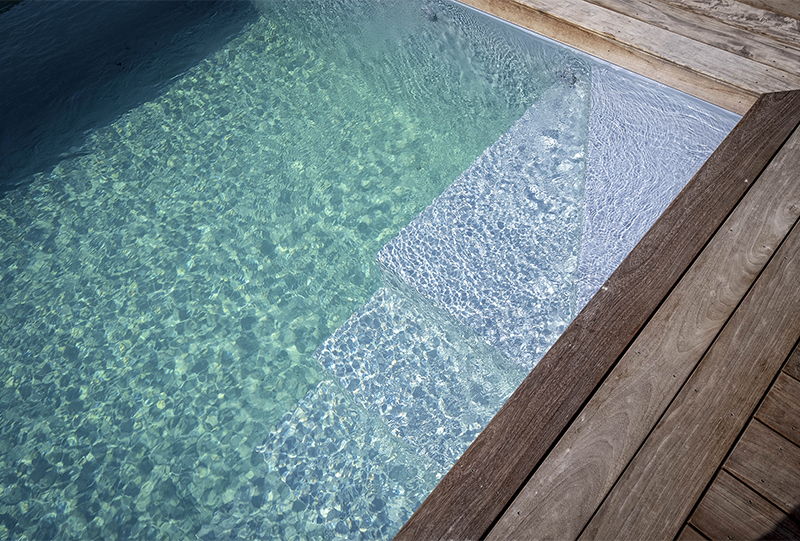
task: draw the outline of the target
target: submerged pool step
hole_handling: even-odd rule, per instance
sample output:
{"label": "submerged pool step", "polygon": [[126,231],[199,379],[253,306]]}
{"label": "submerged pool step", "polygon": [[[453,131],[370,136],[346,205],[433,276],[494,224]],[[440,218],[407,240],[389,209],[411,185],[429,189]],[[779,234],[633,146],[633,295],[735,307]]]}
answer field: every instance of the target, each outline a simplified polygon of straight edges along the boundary
{"label": "submerged pool step", "polygon": [[408,442],[393,436],[380,418],[366,411],[335,381],[323,380],[289,413],[262,448],[271,476],[280,478],[282,483],[271,482],[270,486],[279,486],[285,493],[263,495],[269,514],[259,513],[259,532],[264,539],[293,538],[298,535],[303,538],[346,539],[387,539],[411,516],[421,500],[435,485],[442,473],[439,466],[420,456]]}
{"label": "submerged pool step", "polygon": [[353,539],[386,539],[395,533],[478,434],[524,377],[524,371],[418,295],[389,287],[382,288],[323,344],[314,356],[331,372],[331,378],[322,381],[282,420],[261,448],[271,476],[268,486],[281,486],[288,494],[263,494],[260,510],[254,515],[245,501],[230,513],[231,525],[209,525],[208,532],[255,531],[266,538],[293,538],[287,516],[301,524],[319,524],[319,532],[301,532],[310,538]]}
{"label": "submerged pool step", "polygon": [[585,213],[577,291],[577,310],[581,310],[732,129],[739,117],[618,68],[595,66],[592,70],[592,101],[589,125],[589,143],[585,195]]}
{"label": "submerged pool step", "polygon": [[320,382],[287,414],[257,451],[262,453],[267,466],[265,478],[253,480],[254,493],[239,490],[225,506],[225,512],[217,514],[196,536],[203,541],[226,539],[262,539],[379,540],[391,538],[433,488],[443,474],[441,467],[418,453],[411,443],[393,436],[383,420],[365,410],[332,376]]}
{"label": "submerged pool step", "polygon": [[466,449],[524,377],[524,370],[507,359],[453,319],[415,294],[408,295],[399,290],[385,286],[326,341],[316,355],[319,361],[340,379],[341,383],[366,410],[383,419],[393,434],[411,443],[420,455],[428,457],[446,471]]}
{"label": "submerged pool step", "polygon": [[526,368],[533,367],[574,316],[575,284],[583,220],[583,196],[590,95],[589,75],[576,70],[552,87],[495,143],[491,146],[443,193],[378,253],[377,260],[386,273],[412,288],[461,321],[491,345]]}

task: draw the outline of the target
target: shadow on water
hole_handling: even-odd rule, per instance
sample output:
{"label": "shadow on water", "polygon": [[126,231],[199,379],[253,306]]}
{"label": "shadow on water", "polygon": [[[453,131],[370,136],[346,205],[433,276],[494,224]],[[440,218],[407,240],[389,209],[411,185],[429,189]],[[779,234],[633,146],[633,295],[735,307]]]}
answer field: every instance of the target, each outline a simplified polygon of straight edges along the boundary
{"label": "shadow on water", "polygon": [[31,174],[49,169],[65,157],[80,153],[86,131],[108,124],[124,112],[156,97],[170,80],[221,47],[258,14],[251,2],[214,0],[157,2],[104,0],[89,2],[28,0],[21,3],[0,2],[0,158],[0,198],[11,189],[27,182]]}

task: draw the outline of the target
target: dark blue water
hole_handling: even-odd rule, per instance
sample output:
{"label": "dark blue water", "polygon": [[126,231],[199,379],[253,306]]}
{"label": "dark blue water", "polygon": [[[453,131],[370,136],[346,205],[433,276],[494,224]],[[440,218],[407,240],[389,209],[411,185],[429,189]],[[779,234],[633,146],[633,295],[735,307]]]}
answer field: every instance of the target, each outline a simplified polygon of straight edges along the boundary
{"label": "dark blue water", "polygon": [[52,1],[28,0],[0,11],[0,193],[4,193],[22,181],[26,175],[47,169],[63,158],[80,152],[86,130],[109,124],[122,113],[157,96],[169,81],[216,50],[258,15],[251,2],[234,1]]}

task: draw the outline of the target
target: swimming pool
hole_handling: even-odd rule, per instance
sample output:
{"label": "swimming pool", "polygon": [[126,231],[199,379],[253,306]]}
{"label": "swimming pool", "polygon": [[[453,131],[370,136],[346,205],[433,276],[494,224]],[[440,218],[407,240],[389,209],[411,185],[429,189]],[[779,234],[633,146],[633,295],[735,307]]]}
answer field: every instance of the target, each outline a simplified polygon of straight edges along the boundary
{"label": "swimming pool", "polygon": [[[0,200],[2,408],[0,530],[1,537],[158,539],[259,537],[271,539],[390,538],[490,417],[590,292],[601,247],[588,250],[609,204],[590,206],[613,192],[634,201],[621,186],[607,186],[616,146],[591,146],[584,137],[592,123],[619,123],[603,140],[619,139],[629,126],[618,100],[602,101],[594,91],[670,94],[592,63],[586,58],[449,2],[322,0],[315,2],[258,2],[258,17],[232,40],[172,81],[163,92],[89,134],[80,150]],[[403,235],[448,222],[437,214],[450,200],[463,216],[495,216],[491,232],[480,219],[457,231],[509,240],[514,224],[524,229],[516,192],[480,182],[488,178],[519,180],[494,167],[498,157],[515,171],[545,179],[530,188],[529,207],[541,207],[542,231],[557,231],[568,241],[538,245],[548,269],[532,294],[549,298],[548,328],[533,345],[519,338],[528,335],[475,308],[486,300],[462,303],[458,261],[448,260],[450,286],[436,289],[406,262],[420,251],[389,250],[397,245],[423,247],[432,238],[451,238],[444,228],[402,244]],[[665,127],[714,125],[719,139],[734,118],[682,98],[662,98],[668,105],[662,128],[647,124],[654,138]],[[700,160],[716,146],[707,142],[672,156]],[[491,203],[480,215],[470,215],[463,206],[475,200]],[[378,268],[374,255],[382,249],[393,252]],[[631,240],[614,233],[620,253]],[[544,170],[553,170],[560,183],[547,181]],[[486,195],[469,200],[471,187]],[[500,227],[494,211],[508,214]]]}

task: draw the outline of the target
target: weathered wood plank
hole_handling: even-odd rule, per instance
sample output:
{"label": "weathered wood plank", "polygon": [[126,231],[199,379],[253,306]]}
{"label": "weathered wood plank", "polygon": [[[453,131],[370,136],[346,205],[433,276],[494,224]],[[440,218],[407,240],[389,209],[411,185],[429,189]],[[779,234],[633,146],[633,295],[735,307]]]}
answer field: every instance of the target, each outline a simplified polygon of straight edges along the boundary
{"label": "weathered wood plank", "polygon": [[716,0],[712,2],[705,0],[662,0],[676,6],[686,9],[724,21],[728,24],[735,25],[747,31],[760,33],[786,42],[794,46],[800,45],[800,20],[733,0]]}
{"label": "weathered wood plank", "polygon": [[488,541],[511,539],[576,539],[722,328],[800,215],[800,184],[794,174],[800,169],[800,132],[798,128],[706,247],[618,363],[489,534]]}
{"label": "weathered wood plank", "polygon": [[753,420],[739,441],[725,464],[725,469],[732,473],[782,510],[800,520],[800,448],[784,438],[757,420]]}
{"label": "weathered wood plank", "polygon": [[475,539],[481,538],[638,332],[747,190],[750,181],[758,176],[800,121],[800,91],[762,96],[609,279],[601,290],[588,304],[398,534],[398,540]]}
{"label": "weathered wood plank", "polygon": [[756,413],[756,418],[800,447],[800,382],[782,372]]}
{"label": "weathered wood plank", "polygon": [[800,225],[796,225],[776,253],[646,441],[583,532],[581,539],[655,539],[672,538],[678,533],[685,520],[790,353],[800,334],[800,290],[797,286],[797,278],[800,274]]}
{"label": "weathered wood plank", "polygon": [[741,0],[743,3],[781,15],[791,17],[796,19],[800,19],[800,3],[795,0]]}
{"label": "weathered wood plank", "polygon": [[771,92],[799,88],[800,77],[783,72],[777,73],[772,69],[737,55],[731,54],[680,35],[637,20],[633,18],[581,0],[515,0],[530,8],[544,11],[553,16],[558,16],[595,33],[650,53],[659,58],[666,59],[719,80],[728,81],[758,93]]}
{"label": "weathered wood plank", "polygon": [[800,539],[800,527],[793,523],[786,514],[723,469],[718,475],[688,522],[713,541],[723,541],[733,539],[760,539],[764,538],[792,540]]}
{"label": "weathered wood plank", "polygon": [[783,371],[798,380],[800,380],[800,347],[798,347],[793,353],[789,359],[784,367]]}
{"label": "weathered wood plank", "polygon": [[717,19],[673,6],[658,0],[586,0],[592,3],[663,29],[769,66],[775,69],[796,74],[800,73],[800,47],[795,47],[783,42],[779,42],[761,34],[743,32],[741,28],[724,23]]}
{"label": "weathered wood plank", "polygon": [[705,537],[689,524],[686,524],[681,532],[677,538],[677,541],[707,541],[707,538]]}

